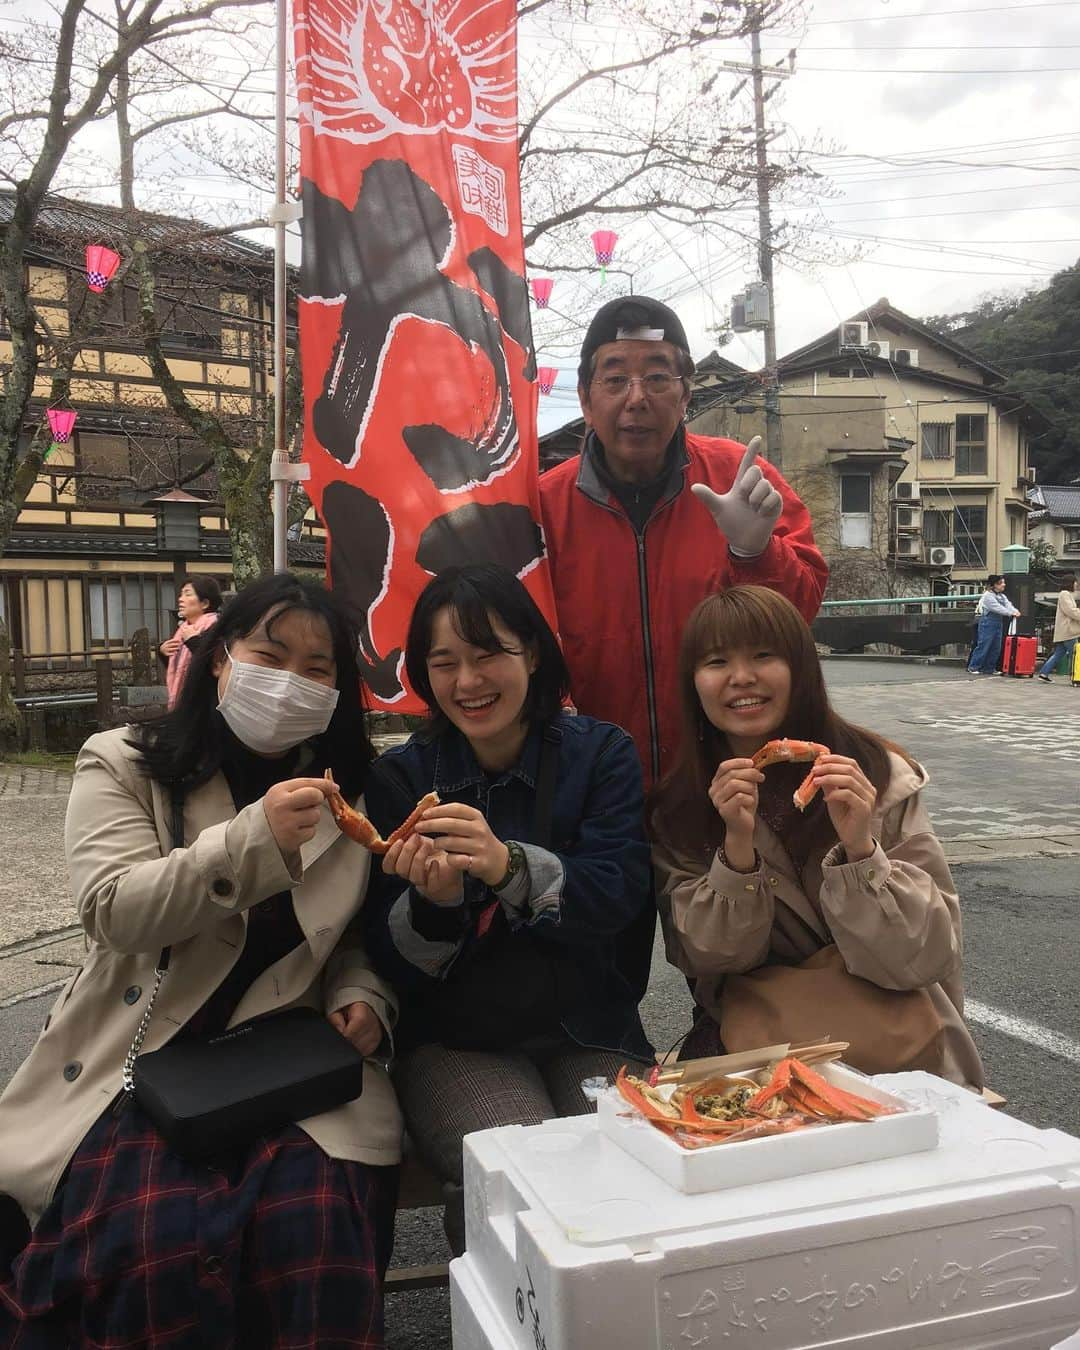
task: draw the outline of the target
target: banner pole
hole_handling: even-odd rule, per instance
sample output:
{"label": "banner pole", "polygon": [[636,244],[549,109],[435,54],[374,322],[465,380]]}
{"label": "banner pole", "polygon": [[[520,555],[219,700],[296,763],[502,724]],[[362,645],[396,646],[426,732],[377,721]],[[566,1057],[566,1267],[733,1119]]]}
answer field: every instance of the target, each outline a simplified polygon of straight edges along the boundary
{"label": "banner pole", "polygon": [[276,0],[276,80],[275,119],[276,137],[275,202],[270,217],[274,227],[274,390],[273,449],[270,466],[273,520],[273,568],[275,572],[287,571],[287,516],[290,475],[286,443],[285,402],[287,298],[286,287],[286,226],[289,218],[296,218],[287,201],[286,87],[287,71],[287,0]]}

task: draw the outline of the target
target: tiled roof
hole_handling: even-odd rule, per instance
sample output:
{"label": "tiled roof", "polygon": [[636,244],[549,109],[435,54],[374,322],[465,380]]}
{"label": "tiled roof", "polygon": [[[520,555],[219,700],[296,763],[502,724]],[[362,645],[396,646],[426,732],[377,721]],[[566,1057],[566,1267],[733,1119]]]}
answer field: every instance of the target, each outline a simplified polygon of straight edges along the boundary
{"label": "tiled roof", "polygon": [[[273,250],[235,235],[222,235],[192,240],[191,235],[205,223],[190,219],[144,212],[139,214],[139,234],[151,244],[174,244],[178,251],[198,254],[223,262],[271,267],[273,259]],[[45,200],[36,222],[34,236],[52,236],[67,243],[77,240],[117,245],[126,231],[126,222],[122,211],[116,207],[50,195]],[[0,229],[12,220],[14,205],[14,191],[0,188]]]}
{"label": "tiled roof", "polygon": [[1050,519],[1058,523],[1080,522],[1080,485],[1048,485],[1040,484],[1032,496],[1038,504],[1040,500]]}
{"label": "tiled roof", "polygon": [[[130,530],[95,533],[73,530],[25,530],[16,528],[11,537],[7,551],[9,557],[29,556],[40,557],[129,557],[141,559],[154,559],[159,557],[154,532],[138,533]],[[288,558],[291,563],[321,565],[326,557],[323,540],[309,538],[288,542]],[[221,531],[220,535],[203,534],[200,540],[200,557],[226,560],[231,556],[228,535]]]}

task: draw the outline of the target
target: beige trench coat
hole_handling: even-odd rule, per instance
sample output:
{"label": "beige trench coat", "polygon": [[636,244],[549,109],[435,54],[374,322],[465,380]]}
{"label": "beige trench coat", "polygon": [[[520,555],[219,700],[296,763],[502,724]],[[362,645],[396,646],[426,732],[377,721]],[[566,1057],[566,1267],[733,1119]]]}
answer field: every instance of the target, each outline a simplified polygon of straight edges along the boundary
{"label": "beige trench coat", "polygon": [[695,999],[718,1019],[724,975],[751,971],[767,963],[796,964],[834,941],[851,973],[887,989],[927,988],[945,1024],[945,1077],[980,1090],[984,1077],[977,1050],[963,1020],[962,937],[959,901],[942,848],[919,796],[928,776],[891,753],[892,780],[878,804],[874,822],[875,851],[863,862],[847,863],[839,844],[819,859],[812,856],[800,878],[777,836],[758,818],[754,840],[761,866],[749,875],[730,869],[716,856],[694,860],[653,845],[660,911],[669,961],[694,980]]}
{"label": "beige trench coat", "polygon": [[[171,962],[153,1010],[143,1050],[160,1048],[204,1004],[238,959],[245,940],[248,907],[289,888],[305,941],[256,978],[235,1011],[232,1022],[303,1003],[331,1013],[357,1000],[370,1004],[389,1034],[396,1015],[395,999],[354,940],[338,945],[346,925],[363,904],[370,860],[368,852],[342,835],[326,810],[313,838],[286,862],[270,830],[260,801],[236,813],[224,776],[219,774],[185,801],[185,848],[171,849],[171,800],[162,786],[141,773],[125,727],[90,737],[79,754],[66,820],[66,853],[78,913],[88,939],[87,960],[59,994],[38,1041],[0,1099],[0,1191],[14,1196],[34,1225],[47,1205],[71,1156],[95,1120],[120,1091],[122,1065],[154,984],[154,970],[162,947],[172,945]],[[368,1059],[362,1096],[344,1106],[298,1123],[330,1156],[378,1165],[400,1161],[401,1121],[392,1086],[382,1065]]]}

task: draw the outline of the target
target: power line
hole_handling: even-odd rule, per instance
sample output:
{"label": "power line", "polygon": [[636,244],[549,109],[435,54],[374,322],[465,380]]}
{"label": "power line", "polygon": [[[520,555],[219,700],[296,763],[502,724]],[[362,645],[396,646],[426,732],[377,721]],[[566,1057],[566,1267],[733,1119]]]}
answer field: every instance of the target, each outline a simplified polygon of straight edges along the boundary
{"label": "power line", "polygon": [[1025,3],[964,9],[943,10],[935,9],[931,14],[923,13],[900,13],[822,20],[811,20],[806,22],[804,28],[811,28],[841,24],[847,25],[855,23],[891,21],[909,19],[925,20],[950,15],[975,15],[987,13],[1015,11],[1026,11],[1037,8],[1073,8],[1076,0],[1033,0]]}
{"label": "power line", "polygon": [[1051,73],[1080,73],[1080,67],[1035,67],[1019,69],[997,68],[958,70],[934,68],[873,68],[864,66],[831,68],[799,65],[799,73],[823,73],[851,75],[891,75],[952,76],[984,76],[1029,75]]}

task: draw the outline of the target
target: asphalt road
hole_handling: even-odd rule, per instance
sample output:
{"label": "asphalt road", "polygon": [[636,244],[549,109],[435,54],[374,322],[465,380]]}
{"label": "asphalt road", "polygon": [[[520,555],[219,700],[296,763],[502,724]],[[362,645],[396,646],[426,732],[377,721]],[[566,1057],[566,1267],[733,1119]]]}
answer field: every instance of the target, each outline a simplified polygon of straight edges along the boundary
{"label": "asphalt road", "polygon": [[[927,796],[939,830],[956,856],[977,858],[953,864],[965,914],[966,972],[972,1026],[992,1087],[1008,1099],[1008,1111],[1033,1124],[1080,1135],[1080,1095],[1076,1090],[1080,1051],[1080,989],[1076,969],[1080,829],[1077,825],[1077,763],[1080,759],[1080,690],[1013,680],[969,680],[957,668],[847,660],[828,663],[829,688],[842,713],[896,738],[929,767],[932,783]],[[55,869],[59,803],[43,810],[27,805],[12,812],[0,795],[0,840],[6,857],[33,855],[36,864],[23,877],[18,913],[21,934],[72,922]],[[388,1350],[446,1350],[450,1346],[448,1294],[443,1289],[391,1296],[387,1303]],[[657,1048],[669,1046],[686,1030],[690,1008],[685,983],[657,952],[643,1017]],[[51,993],[0,1008],[0,1085],[6,1082],[31,1045],[51,1001]],[[427,1264],[447,1259],[437,1211],[424,1209],[400,1216],[395,1264]],[[0,891],[1,942],[11,942],[3,909],[14,893]],[[24,878],[40,875],[37,918]]]}

